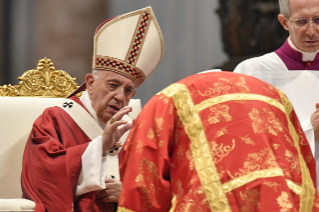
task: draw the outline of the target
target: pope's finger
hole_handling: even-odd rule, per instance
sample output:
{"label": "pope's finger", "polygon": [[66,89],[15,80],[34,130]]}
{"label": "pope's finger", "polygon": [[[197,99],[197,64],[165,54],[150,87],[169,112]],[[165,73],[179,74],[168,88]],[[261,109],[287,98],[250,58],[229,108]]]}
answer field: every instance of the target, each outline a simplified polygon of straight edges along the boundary
{"label": "pope's finger", "polygon": [[116,127],[118,127],[124,124],[127,124],[127,121],[125,120],[118,120],[120,121],[115,121],[112,125],[111,124],[109,129],[113,132],[118,128]]}
{"label": "pope's finger", "polygon": [[121,184],[115,183],[106,183],[105,187],[106,185],[105,189],[106,187],[107,190],[120,188],[121,186]]}
{"label": "pope's finger", "polygon": [[129,124],[129,123],[125,125],[120,129],[119,128],[119,132],[121,136],[126,132],[132,128],[132,124]]}
{"label": "pope's finger", "polygon": [[119,192],[115,189],[107,189],[105,190],[98,195],[97,198],[102,198],[107,196],[111,196],[115,194],[117,193],[115,192]]}
{"label": "pope's finger", "polygon": [[110,178],[106,178],[105,181],[106,184],[111,183],[116,183],[114,182],[118,181],[120,180]]}
{"label": "pope's finger", "polygon": [[127,106],[125,107],[124,107],[120,110],[113,116],[115,119],[115,120],[119,120],[122,119],[122,118],[124,115],[130,113],[128,112],[132,112],[132,107]]}
{"label": "pope's finger", "polygon": [[103,202],[118,202],[119,198],[118,196],[109,196],[99,199]]}

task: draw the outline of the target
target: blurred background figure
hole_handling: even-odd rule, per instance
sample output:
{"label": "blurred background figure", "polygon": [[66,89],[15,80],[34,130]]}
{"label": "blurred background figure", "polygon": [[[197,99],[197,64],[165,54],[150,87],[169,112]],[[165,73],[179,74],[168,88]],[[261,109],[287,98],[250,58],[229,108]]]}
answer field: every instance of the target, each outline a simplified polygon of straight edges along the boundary
{"label": "blurred background figure", "polygon": [[157,69],[137,91],[135,98],[141,99],[143,105],[155,94],[170,84],[197,72],[201,70],[216,68],[232,71],[238,63],[245,59],[272,51],[280,47],[287,35],[280,25],[276,18],[279,12],[277,0],[204,0],[197,2],[190,0],[165,0],[161,1],[151,0],[113,0],[69,1],[12,0],[8,1],[0,1],[0,85],[18,83],[17,77],[27,70],[35,68],[38,60],[47,57],[53,61],[57,69],[65,70],[73,77],[77,78],[76,83],[81,84],[85,76],[90,70],[92,58],[92,33],[100,22],[113,16],[148,6],[152,6],[157,16],[158,21],[162,28],[166,48],[162,62]]}

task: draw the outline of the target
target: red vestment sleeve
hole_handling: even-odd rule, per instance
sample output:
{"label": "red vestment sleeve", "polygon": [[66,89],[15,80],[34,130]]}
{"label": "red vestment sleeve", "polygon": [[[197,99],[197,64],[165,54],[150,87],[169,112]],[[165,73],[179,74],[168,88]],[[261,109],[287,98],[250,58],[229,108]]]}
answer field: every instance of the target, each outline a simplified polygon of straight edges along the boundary
{"label": "red vestment sleeve", "polygon": [[316,187],[317,184],[316,179],[316,163],[311,150],[310,146],[306,137],[301,126],[296,114],[294,110],[292,110],[290,117],[296,131],[298,135],[299,139],[299,143],[300,151],[306,163],[312,179],[314,186]]}
{"label": "red vestment sleeve", "polygon": [[[99,211],[113,211],[112,203],[103,203],[99,200],[96,200],[97,191],[90,192],[82,195],[74,199],[79,175],[82,167],[82,156],[91,140],[65,111],[58,107],[53,107],[45,110],[41,116],[36,120],[34,124],[26,145],[24,153],[22,174],[21,178],[23,197],[35,201],[36,205],[35,212],[54,211],[88,211],[92,212]],[[73,95],[72,99],[85,108],[81,101]]]}
{"label": "red vestment sleeve", "polygon": [[[169,156],[172,148],[170,143],[173,139],[174,122],[176,116],[172,101],[166,97],[166,103],[154,96],[143,109],[143,113],[134,121],[134,126],[137,126],[137,130],[131,132],[124,148],[124,158],[120,166],[121,178],[123,182],[123,186],[120,198],[120,207],[124,207],[134,211],[168,211],[171,206],[170,162],[171,163]],[[125,198],[125,204],[122,203]]]}
{"label": "red vestment sleeve", "polygon": [[[73,199],[79,174],[81,170],[81,158],[88,144],[86,141],[90,139],[84,134],[63,110],[58,107],[53,109],[47,109],[35,122],[26,146],[23,160],[22,183],[23,194],[25,198],[30,199],[36,202],[36,211],[45,211],[44,208],[49,211],[54,211],[58,208],[62,211],[70,210],[73,206]],[[79,137],[86,138],[78,140]]]}

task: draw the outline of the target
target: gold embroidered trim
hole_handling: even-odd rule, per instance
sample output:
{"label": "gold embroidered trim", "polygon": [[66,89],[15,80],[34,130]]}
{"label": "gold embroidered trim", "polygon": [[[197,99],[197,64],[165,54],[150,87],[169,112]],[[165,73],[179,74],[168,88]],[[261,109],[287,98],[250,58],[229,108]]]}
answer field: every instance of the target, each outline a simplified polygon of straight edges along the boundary
{"label": "gold embroidered trim", "polygon": [[124,75],[129,78],[136,82],[139,86],[146,78],[144,72],[139,69],[139,68],[119,59],[106,56],[103,56],[97,55],[95,61],[95,69],[100,70],[108,70]]}
{"label": "gold embroidered trim", "polygon": [[146,11],[140,15],[135,31],[134,36],[132,39],[130,47],[128,50],[127,55],[125,61],[130,64],[135,66],[136,64],[142,49],[145,39],[147,33],[150,26],[150,23],[152,19],[152,17],[148,11]]}
{"label": "gold embroidered trim", "polygon": [[122,207],[118,207],[117,211],[120,212],[135,212],[135,211],[127,209]]}
{"label": "gold embroidered trim", "polygon": [[289,100],[285,97],[284,93],[278,89],[278,93],[280,94],[281,100],[285,108],[285,112],[286,114],[289,127],[290,134],[292,135],[294,141],[294,145],[298,152],[298,157],[300,162],[302,179],[301,191],[300,200],[300,207],[299,211],[312,211],[314,201],[315,189],[314,189],[311,177],[305,161],[301,154],[300,150],[299,141],[299,137],[294,127],[289,118],[289,116],[292,111],[292,105]]}
{"label": "gold embroidered trim", "polygon": [[293,181],[286,179],[287,185],[295,194],[300,195],[301,195],[301,191],[302,191],[301,187],[293,182]]}
{"label": "gold embroidered trim", "polygon": [[212,158],[207,138],[206,137],[201,119],[197,110],[196,110],[189,91],[185,85],[177,83],[171,85],[157,94],[157,95],[162,94],[172,98],[178,114],[185,128],[185,130],[191,141],[191,149],[193,154],[195,166],[204,191],[210,207],[211,211],[215,211],[230,212],[231,210],[228,200],[223,190],[218,173]]}
{"label": "gold embroidered trim", "polygon": [[283,171],[279,168],[273,168],[271,169],[270,169],[255,171],[246,175],[239,177],[228,182],[222,185],[225,192],[229,192],[235,189],[244,185],[260,178],[267,178],[279,176],[284,176]]}
{"label": "gold embroidered trim", "polygon": [[233,94],[227,94],[220,96],[215,97],[207,99],[200,103],[196,105],[195,106],[196,110],[200,112],[201,111],[211,106],[229,101],[246,100],[256,100],[265,102],[276,107],[284,112],[285,112],[285,108],[284,107],[281,103],[274,99],[266,96],[256,94],[238,93],[240,94],[237,93]]}
{"label": "gold embroidered trim", "polygon": [[176,207],[177,201],[176,195],[174,195],[172,199],[172,206],[170,210],[168,211],[170,212],[174,212]]}

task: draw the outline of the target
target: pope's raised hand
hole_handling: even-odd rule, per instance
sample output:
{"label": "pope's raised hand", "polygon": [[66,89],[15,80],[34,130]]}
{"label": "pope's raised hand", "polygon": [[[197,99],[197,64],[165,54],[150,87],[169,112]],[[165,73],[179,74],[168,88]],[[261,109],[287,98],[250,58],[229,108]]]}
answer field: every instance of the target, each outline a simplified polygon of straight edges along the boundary
{"label": "pope's raised hand", "polygon": [[319,103],[316,103],[316,108],[315,112],[311,115],[310,120],[314,130],[315,139],[316,141],[319,137]]}
{"label": "pope's raised hand", "polygon": [[[104,153],[118,142],[122,135],[132,127],[132,124],[130,124],[126,121],[125,120],[121,120],[124,115],[127,114],[132,111],[132,107],[126,106],[119,111],[107,122],[104,130],[102,135],[103,147],[103,151]],[[118,129],[119,125],[120,127],[121,125],[125,125],[122,128]]]}

